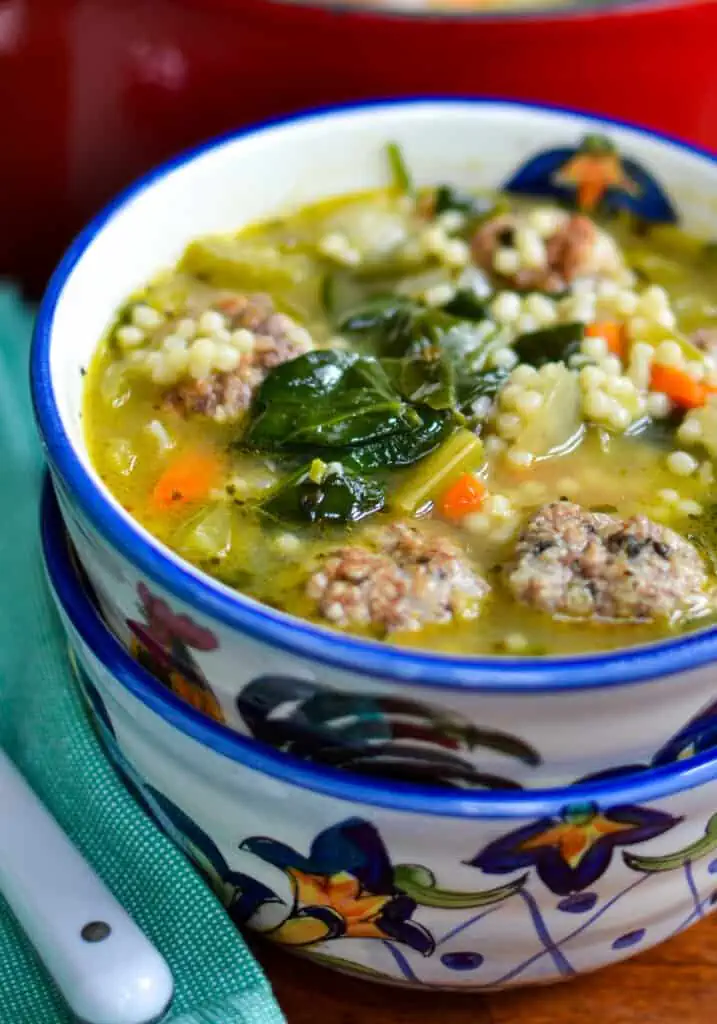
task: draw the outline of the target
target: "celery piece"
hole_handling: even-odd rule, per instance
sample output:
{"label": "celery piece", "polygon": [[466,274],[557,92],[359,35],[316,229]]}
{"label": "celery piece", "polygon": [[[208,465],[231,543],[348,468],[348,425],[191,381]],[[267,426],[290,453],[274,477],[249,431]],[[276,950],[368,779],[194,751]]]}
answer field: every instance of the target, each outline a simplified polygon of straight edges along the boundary
{"label": "celery piece", "polygon": [[702,255],[705,249],[705,244],[704,240],[687,233],[676,225],[667,223],[663,224],[651,224],[648,238],[649,244],[658,246],[680,259],[697,259]]}
{"label": "celery piece", "polygon": [[444,489],[464,472],[478,468],[483,462],[483,448],[481,440],[466,428],[458,428],[436,451],[417,465],[389,498],[389,505],[405,514],[413,514],[435,496],[437,492]]}
{"label": "celery piece", "polygon": [[314,271],[311,259],[300,253],[283,253],[271,246],[247,243],[228,236],[213,236],[194,241],[188,246],[181,260],[180,269],[218,287],[284,291],[289,290],[307,282]]}
{"label": "celery piece", "polygon": [[628,266],[650,283],[669,288],[684,281],[685,273],[684,262],[678,258],[672,258],[653,251],[650,249],[642,248],[626,249],[624,253]]}
{"label": "celery piece", "polygon": [[665,341],[675,341],[679,346],[688,361],[703,361],[705,353],[700,349],[683,333],[673,328],[669,329],[653,322],[649,322],[640,336],[633,341],[644,342],[656,346]]}
{"label": "celery piece", "polygon": [[570,448],[583,428],[580,388],[577,376],[563,365],[556,363],[543,369],[542,374],[551,374],[543,393],[543,403],[539,411],[529,419],[513,442],[515,449],[528,452],[539,458],[559,454]]}
{"label": "celery piece", "polygon": [[391,173],[392,185],[400,192],[409,195],[413,195],[415,190],[411,175],[400,147],[396,142],[390,142],[386,148]]}
{"label": "celery piece", "polygon": [[227,555],[231,547],[232,537],[232,514],[230,506],[224,503],[217,503],[202,509],[187,523],[183,525],[174,541],[181,555],[193,561],[200,561],[211,558],[221,558]]}
{"label": "celery piece", "polygon": [[[712,458],[717,458],[717,398],[712,397],[703,407],[691,410],[687,414],[684,423],[699,422],[701,429],[701,435],[698,442],[689,442],[702,445]],[[680,435],[678,430],[678,440]]]}

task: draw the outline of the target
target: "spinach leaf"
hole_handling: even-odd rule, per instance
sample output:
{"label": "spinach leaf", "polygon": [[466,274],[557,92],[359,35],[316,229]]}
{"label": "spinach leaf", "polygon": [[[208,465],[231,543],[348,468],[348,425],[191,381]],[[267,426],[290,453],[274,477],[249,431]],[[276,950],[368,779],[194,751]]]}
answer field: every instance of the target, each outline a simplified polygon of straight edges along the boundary
{"label": "spinach leaf", "polygon": [[417,409],[422,424],[413,429],[403,429],[385,438],[336,453],[346,468],[367,473],[411,465],[429,454],[441,444],[452,429],[452,418],[448,413],[426,408]]}
{"label": "spinach leaf", "polygon": [[417,325],[426,310],[411,299],[393,295],[375,297],[348,314],[339,324],[339,331],[370,338],[382,353],[397,351],[399,355],[413,342]]}
{"label": "spinach leaf", "polygon": [[456,371],[453,360],[437,346],[425,346],[400,358],[382,359],[382,364],[401,395],[413,404],[425,405],[435,410],[457,410]]}
{"label": "spinach leaf", "polygon": [[324,522],[346,523],[358,521],[382,509],[385,502],[385,494],[382,486],[378,481],[361,477],[344,469],[340,472],[329,472],[320,483],[312,479],[310,465],[306,465],[278,485],[260,507],[262,511],[277,518],[313,523]]}
{"label": "spinach leaf", "polygon": [[521,335],[516,341],[513,347],[520,361],[538,367],[550,362],[567,362],[570,356],[578,352],[585,333],[585,325],[579,321],[547,328]]}
{"label": "spinach leaf", "polygon": [[448,185],[441,185],[435,189],[434,204],[434,211],[436,215],[451,211],[458,212],[465,215],[471,219],[482,219],[503,212],[501,202],[494,197],[477,195]]}
{"label": "spinach leaf", "polygon": [[497,368],[476,374],[463,373],[460,377],[457,389],[459,405],[467,413],[470,407],[479,397],[492,397],[499,391],[510,375],[507,369]]}
{"label": "spinach leaf", "polygon": [[252,409],[251,421],[242,440],[243,446],[265,450],[311,446],[330,447],[361,444],[390,434],[402,427],[419,426],[420,419],[415,411],[401,398],[377,360],[342,351],[324,350],[310,352],[275,368],[259,388]]}
{"label": "spinach leaf", "polygon": [[488,306],[486,301],[478,297],[475,292],[469,289],[460,289],[450,301],[441,307],[444,312],[461,319],[473,321],[481,321],[488,318]]}
{"label": "spinach leaf", "polygon": [[[341,323],[340,330],[370,338],[380,356],[399,357],[432,348],[450,350],[453,356],[462,358],[474,353],[486,343],[489,334],[495,333],[492,322],[484,316],[474,300],[470,300],[470,315],[455,315],[443,309],[429,308],[411,299],[393,296],[373,300],[356,310]],[[466,309],[469,300],[460,299]]]}
{"label": "spinach leaf", "polygon": [[654,447],[666,451],[674,450],[676,443],[676,432],[683,419],[683,412],[679,410],[662,419],[652,419],[644,417],[632,423],[625,432],[625,437],[637,437],[641,442],[645,442]]}

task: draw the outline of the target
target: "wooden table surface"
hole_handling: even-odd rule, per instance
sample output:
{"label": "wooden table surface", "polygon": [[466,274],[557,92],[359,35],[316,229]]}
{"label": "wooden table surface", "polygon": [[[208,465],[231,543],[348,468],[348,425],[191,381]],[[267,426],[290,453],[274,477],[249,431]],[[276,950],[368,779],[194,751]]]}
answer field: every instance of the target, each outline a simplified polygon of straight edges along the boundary
{"label": "wooden table surface", "polygon": [[714,1024],[717,1020],[717,914],[674,939],[627,962],[561,985],[482,995],[436,993],[395,989],[345,977],[311,964],[264,943],[252,943],[255,953],[264,967],[289,1024]]}

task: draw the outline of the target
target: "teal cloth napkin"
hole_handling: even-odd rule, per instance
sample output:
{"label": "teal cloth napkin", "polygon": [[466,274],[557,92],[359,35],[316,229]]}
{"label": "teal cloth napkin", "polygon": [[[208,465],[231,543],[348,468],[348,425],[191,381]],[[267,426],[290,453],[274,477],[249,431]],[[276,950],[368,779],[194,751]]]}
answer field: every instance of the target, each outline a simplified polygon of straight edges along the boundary
{"label": "teal cloth napkin", "polygon": [[[172,1024],[282,1024],[284,1019],[256,962],[211,892],[180,853],[164,837],[126,791],[98,745],[71,680],[64,638],[46,587],[41,561],[37,517],[42,461],[32,418],[27,377],[31,317],[10,288],[0,288],[0,671],[0,742],[42,799],[121,902],[164,954],[174,974],[176,995],[166,1020]],[[5,1024],[70,1024],[68,1011],[0,897],[0,1023]]]}

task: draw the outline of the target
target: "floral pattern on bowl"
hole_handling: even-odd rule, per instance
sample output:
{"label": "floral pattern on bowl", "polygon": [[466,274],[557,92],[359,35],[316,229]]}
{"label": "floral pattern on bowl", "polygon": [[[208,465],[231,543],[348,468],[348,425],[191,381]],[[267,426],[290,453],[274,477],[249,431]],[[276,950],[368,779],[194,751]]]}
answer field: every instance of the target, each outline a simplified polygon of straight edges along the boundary
{"label": "floral pattern on bowl", "polygon": [[662,223],[674,223],[679,218],[676,209],[658,180],[636,160],[622,156],[616,145],[608,136],[601,133],[593,133],[585,136],[577,146],[557,148],[543,151],[526,161],[504,185],[505,190],[513,193],[557,199],[588,213],[603,212],[609,214],[625,210],[646,221]]}

